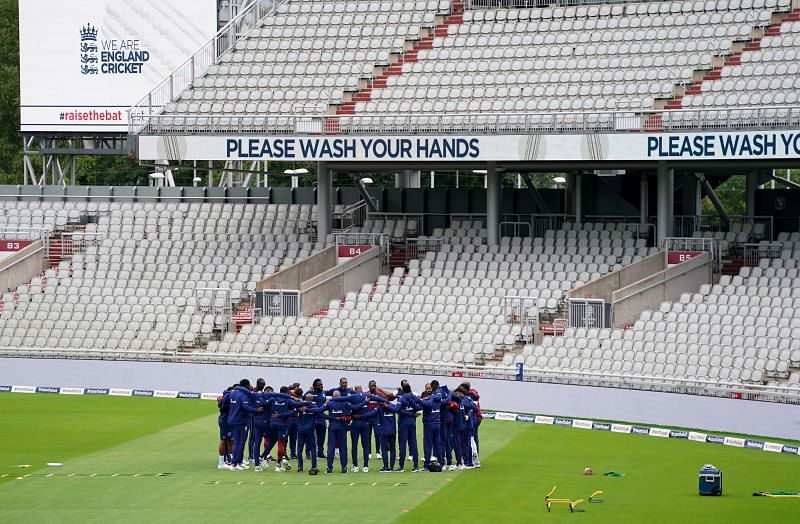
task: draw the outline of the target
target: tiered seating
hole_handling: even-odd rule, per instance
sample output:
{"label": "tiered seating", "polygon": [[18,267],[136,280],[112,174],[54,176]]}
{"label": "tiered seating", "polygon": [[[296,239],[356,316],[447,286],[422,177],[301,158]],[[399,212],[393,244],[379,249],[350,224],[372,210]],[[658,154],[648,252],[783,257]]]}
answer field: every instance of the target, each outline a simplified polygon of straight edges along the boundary
{"label": "tiered seating", "polygon": [[765,225],[761,223],[750,224],[746,223],[733,223],[728,232],[718,231],[694,231],[692,236],[696,238],[711,238],[720,243],[721,254],[726,255],[733,247],[748,243],[755,243],[767,240],[766,236]]}
{"label": "tiered seating", "polygon": [[424,0],[390,1],[360,0],[303,2],[292,0],[279,6],[275,14],[265,18],[261,26],[254,29],[188,90],[182,94],[180,100],[165,107],[165,114],[265,115],[270,114],[324,113],[329,105],[342,103],[345,91],[358,91],[363,79],[372,77],[377,66],[389,66],[391,55],[404,52],[407,41],[418,40],[421,32],[434,27],[437,15],[449,14],[450,0]]}
{"label": "tiered seating", "polygon": [[800,367],[800,317],[795,313],[800,307],[800,274],[795,246],[786,244],[783,258],[761,261],[759,267],[742,267],[739,277],[722,276],[719,285],[705,286],[696,294],[683,294],[679,302],[662,304],[660,311],[644,311],[632,330],[567,329],[563,337],[546,337],[541,346],[525,346],[519,360],[529,367],[552,371],[593,371],[610,377],[621,375],[638,375],[646,378],[690,379],[711,384],[718,383],[761,384],[766,382],[788,388],[800,388],[800,373],[789,369]]}
{"label": "tiered seating", "polygon": [[725,65],[719,73],[719,78],[704,80],[700,87],[700,93],[686,95],[682,100],[682,106],[687,108],[700,107],[722,107],[776,105],[791,105],[797,103],[800,90],[800,10],[796,10],[779,25],[773,33],[768,32],[758,43],[745,49],[734,63]]}
{"label": "tiered seating", "polygon": [[392,241],[400,241],[406,238],[418,236],[420,225],[420,221],[414,218],[403,216],[393,217],[367,218],[362,226],[352,227],[351,232],[356,233],[370,233],[383,234],[389,236]]}
{"label": "tiered seating", "polygon": [[418,50],[416,58],[403,64],[402,74],[388,77],[387,88],[371,90],[371,101],[356,104],[356,114],[429,113],[543,112],[608,110],[633,107],[653,108],[655,99],[672,99],[675,86],[692,84],[695,69],[711,69],[714,57],[730,53],[732,41],[750,41],[755,27],[769,24],[773,10],[789,8],[789,0],[767,2],[758,0],[744,4],[722,0],[715,2],[676,1],[535,9],[470,10],[465,12],[462,24],[448,26],[448,35],[434,38],[432,50]]}
{"label": "tiered seating", "polygon": [[333,300],[323,318],[277,319],[264,318],[262,324],[246,328],[238,336],[231,334],[219,345],[211,343],[210,349],[222,352],[235,352],[314,356],[353,359],[407,360],[461,365],[481,359],[494,358],[496,348],[512,348],[521,329],[506,322],[503,300],[507,294],[536,298],[540,307],[556,309],[566,290],[578,283],[585,282],[648,254],[652,250],[630,235],[620,234],[619,243],[600,242],[600,232],[591,236],[591,244],[578,247],[552,231],[544,238],[503,238],[502,246],[490,247],[484,244],[485,230],[473,236],[463,236],[458,232],[470,229],[444,230],[441,252],[428,252],[424,259],[410,261],[407,274],[397,267],[391,277],[381,277],[375,286],[366,283],[359,293],[351,293],[341,302]]}
{"label": "tiered seating", "polygon": [[[744,107],[796,104],[799,87],[796,60],[800,43],[800,11],[790,12],[792,0],[679,0],[515,9],[463,9],[463,2],[447,0],[336,0],[310,3],[288,0],[250,32],[175,101],[166,105],[162,116],[150,122],[149,132],[165,132],[200,126],[222,132],[232,126],[239,131],[268,129],[319,133],[322,123],[310,120],[295,121],[293,116],[337,114],[324,123],[326,132],[426,131],[447,126],[453,130],[478,128],[491,122],[504,128],[573,129],[607,130],[635,124],[614,120],[611,111],[638,109],[685,108],[689,111],[654,115],[642,125],[651,130],[698,127],[698,118],[752,125],[772,116],[776,125],[796,116],[796,110],[784,109],[765,114]],[[708,114],[691,111],[694,107],[741,108]],[[700,83],[698,70],[707,74]],[[777,12],[785,21],[776,23]],[[408,115],[419,116],[411,124]]]}
{"label": "tiered seating", "polygon": [[[311,254],[314,246],[304,232],[312,206],[160,203],[71,203],[71,212],[84,207],[79,214],[99,220],[86,226],[86,232],[100,234],[102,243],[74,256],[31,283],[3,296],[2,321],[0,325],[0,346],[153,350],[173,350],[207,340],[214,330],[225,330],[229,318],[219,314],[246,298],[258,280]],[[4,217],[11,217],[24,209],[60,213],[61,204],[26,202],[2,203]],[[197,288],[231,289],[229,301],[223,296],[198,296]]]}

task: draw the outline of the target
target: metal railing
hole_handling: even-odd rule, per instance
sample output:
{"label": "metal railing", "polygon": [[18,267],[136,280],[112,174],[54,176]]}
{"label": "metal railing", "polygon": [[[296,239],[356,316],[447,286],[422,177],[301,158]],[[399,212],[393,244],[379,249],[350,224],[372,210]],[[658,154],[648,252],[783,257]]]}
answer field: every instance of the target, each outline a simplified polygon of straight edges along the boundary
{"label": "metal railing", "polygon": [[254,311],[259,311],[261,316],[274,317],[297,317],[301,315],[302,296],[299,290],[280,289],[258,290],[254,295],[252,305]]}
{"label": "metal railing", "polygon": [[531,237],[531,224],[527,222],[517,221],[502,221],[499,225],[499,236],[501,237],[505,236],[512,237]]}
{"label": "metal railing", "polygon": [[[648,2],[651,0],[465,0],[465,8],[470,9],[486,9],[505,8],[509,9],[520,8],[543,8],[572,7],[607,4],[624,6],[630,4]],[[791,9],[792,4],[791,0],[780,0],[777,4],[776,11],[786,11]],[[717,11],[717,2],[709,2],[704,3],[704,11]],[[665,12],[660,12],[660,14],[669,15],[681,14],[681,12],[670,12],[670,6],[667,4]],[[728,11],[728,3],[721,3],[721,10]],[[611,15],[610,9],[607,15]]]}
{"label": "metal railing", "polygon": [[729,215],[730,228],[727,227],[719,215],[680,215],[674,217],[674,232],[676,236],[688,237],[693,236],[697,233],[747,233],[748,241],[773,240],[773,216],[761,216]]}
{"label": "metal railing", "polygon": [[347,232],[343,233],[336,233],[332,234],[333,242],[337,247],[337,251],[339,246],[372,246],[380,249],[384,264],[388,265],[389,259],[389,248],[390,238],[386,235],[382,233],[364,233]]}
{"label": "metal railing", "polygon": [[414,259],[420,259],[424,257],[426,253],[431,252],[437,253],[441,251],[444,241],[442,238],[434,237],[420,237],[416,238],[410,238],[406,240],[406,261]]}
{"label": "metal railing", "polygon": [[712,238],[690,237],[665,237],[660,244],[663,251],[705,251],[711,253],[713,262],[714,272],[719,273],[722,268],[722,255],[720,243]]}
{"label": "metal railing", "polygon": [[742,245],[742,261],[745,266],[759,266],[761,259],[776,259],[781,258],[783,250],[783,243],[771,242],[769,243],[747,243]]}
{"label": "metal railing", "polygon": [[45,251],[46,257],[49,251],[49,243],[53,230],[45,227],[23,226],[0,225],[0,239],[15,240],[37,240],[42,241]]}
{"label": "metal railing", "polygon": [[353,226],[362,226],[367,218],[368,210],[367,202],[363,200],[346,207],[340,211],[335,211],[332,215],[332,223],[334,231],[348,232]]}
{"label": "metal railing", "polygon": [[598,328],[602,328],[612,327],[613,317],[613,311],[610,304],[601,299],[577,298],[568,298],[568,322],[570,327]]}
{"label": "metal railing", "polygon": [[139,132],[150,115],[159,114],[168,103],[175,101],[180,94],[194,83],[196,79],[206,74],[209,68],[223,55],[233,49],[238,41],[258,25],[261,20],[286,0],[255,0],[239,11],[233,19],[229,22],[206,44],[139,101],[128,110],[129,118],[129,130],[133,135]]}
{"label": "metal railing", "polygon": [[99,247],[105,237],[102,233],[82,232],[73,232],[71,233],[64,233],[62,236],[61,250],[62,257],[67,257],[79,252],[85,252],[89,246]]}
{"label": "metal railing", "polygon": [[[800,106],[784,106],[663,110],[652,109],[579,112],[545,112],[481,113],[461,114],[445,113],[419,114],[326,115],[300,114],[285,115],[247,114],[241,115],[219,114],[160,114],[162,108],[179,93],[173,93],[177,86],[170,78],[130,110],[130,133],[136,135],[182,135],[225,133],[271,135],[320,135],[411,134],[562,134],[629,133],[673,131],[767,129],[800,127]],[[316,122],[310,127],[309,120]]]}
{"label": "metal railing", "polygon": [[526,343],[530,343],[534,341],[535,335],[539,332],[540,314],[537,305],[539,299],[532,297],[512,296],[508,295],[504,297],[505,314],[506,322],[511,325],[519,325],[521,329],[519,336]]}

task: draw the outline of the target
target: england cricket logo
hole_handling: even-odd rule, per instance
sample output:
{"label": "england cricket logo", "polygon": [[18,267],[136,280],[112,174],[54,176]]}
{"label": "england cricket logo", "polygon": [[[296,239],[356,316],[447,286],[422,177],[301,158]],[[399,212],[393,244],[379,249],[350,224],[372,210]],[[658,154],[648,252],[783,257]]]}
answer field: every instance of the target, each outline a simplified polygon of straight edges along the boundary
{"label": "england cricket logo", "polygon": [[87,23],[80,31],[81,41],[80,46],[81,74],[86,75],[94,75],[98,74],[98,69],[97,65],[98,61],[98,51],[97,40],[98,30],[91,23]]}

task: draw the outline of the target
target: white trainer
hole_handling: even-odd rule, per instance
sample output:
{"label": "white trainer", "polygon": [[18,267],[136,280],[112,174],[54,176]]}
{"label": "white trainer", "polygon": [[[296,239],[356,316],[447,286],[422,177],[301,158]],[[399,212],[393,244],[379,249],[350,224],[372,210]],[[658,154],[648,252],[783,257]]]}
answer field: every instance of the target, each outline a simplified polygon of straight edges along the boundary
{"label": "white trainer", "polygon": [[256,467],[255,465],[254,472],[261,472],[262,470],[260,466],[261,465],[257,465]]}
{"label": "white trainer", "polygon": [[280,465],[275,467],[275,472],[280,473],[284,471],[282,467]]}
{"label": "white trainer", "polygon": [[368,473],[369,472],[369,468],[365,466],[363,469],[364,474],[365,473]]}
{"label": "white trainer", "polygon": [[354,466],[352,469],[352,472],[357,473],[359,472],[359,468],[358,466]]}
{"label": "white trainer", "polygon": [[232,467],[232,470],[239,471],[245,471],[249,469],[249,467],[244,465],[245,464],[242,464]]}

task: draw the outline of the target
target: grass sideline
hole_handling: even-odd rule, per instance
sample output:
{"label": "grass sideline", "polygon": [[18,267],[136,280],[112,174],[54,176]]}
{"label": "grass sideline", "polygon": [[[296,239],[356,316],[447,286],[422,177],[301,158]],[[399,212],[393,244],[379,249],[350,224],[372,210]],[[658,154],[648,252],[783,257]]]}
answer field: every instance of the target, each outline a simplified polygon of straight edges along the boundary
{"label": "grass sideline", "polygon": [[[5,421],[0,437],[0,474],[11,474],[0,483],[0,522],[214,522],[263,517],[304,522],[464,522],[568,521],[583,518],[598,522],[674,522],[757,522],[790,521],[800,508],[800,499],[770,499],[750,496],[756,490],[800,490],[800,457],[688,441],[489,420],[481,427],[482,470],[436,474],[379,474],[374,460],[370,472],[311,476],[289,472],[225,472],[216,470],[216,427],[214,402],[113,397],[82,397],[6,394],[0,396],[0,420]],[[604,504],[583,504],[584,514],[572,514],[562,505],[547,514],[543,498],[555,483],[558,496],[584,498],[597,489],[604,490]],[[697,496],[697,469],[709,461],[723,469],[723,497]],[[623,478],[602,477],[603,472],[612,470],[627,473]],[[64,468],[42,468],[47,461],[64,462]],[[595,476],[582,476],[584,466],[594,467]],[[8,468],[20,464],[32,464],[31,469]]]}

